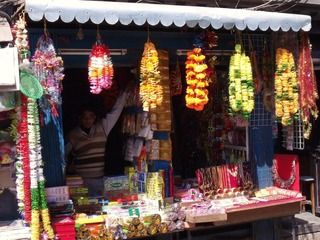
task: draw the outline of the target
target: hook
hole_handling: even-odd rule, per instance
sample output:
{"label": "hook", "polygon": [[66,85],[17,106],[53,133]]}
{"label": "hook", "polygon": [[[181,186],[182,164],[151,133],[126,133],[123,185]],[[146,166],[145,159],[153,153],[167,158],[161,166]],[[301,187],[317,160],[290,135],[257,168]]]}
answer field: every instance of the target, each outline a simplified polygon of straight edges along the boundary
{"label": "hook", "polygon": [[150,34],[149,29],[149,25],[147,22],[147,42],[150,42]]}

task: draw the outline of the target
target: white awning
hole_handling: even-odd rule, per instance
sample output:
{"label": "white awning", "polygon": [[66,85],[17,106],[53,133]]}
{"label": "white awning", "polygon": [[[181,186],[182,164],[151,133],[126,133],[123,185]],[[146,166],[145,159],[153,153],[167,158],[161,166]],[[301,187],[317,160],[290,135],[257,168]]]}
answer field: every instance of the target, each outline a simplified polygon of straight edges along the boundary
{"label": "white awning", "polygon": [[44,17],[50,22],[55,22],[60,18],[63,22],[68,23],[75,20],[80,23],[85,23],[90,20],[95,24],[99,24],[105,21],[109,24],[113,25],[119,22],[124,25],[132,24],[141,25],[147,23],[153,26],[159,24],[166,26],[174,25],[180,27],[187,25],[189,27],[194,27],[198,25],[202,28],[207,28],[211,26],[215,29],[225,28],[229,30],[235,27],[240,30],[249,29],[253,31],[259,29],[263,31],[270,29],[274,31],[282,30],[285,31],[291,30],[296,31],[302,30],[308,32],[311,28],[311,17],[306,15],[290,14],[239,9],[215,8],[203,7],[157,4],[134,3],[74,0],[26,0],[26,11],[32,20],[39,21]]}

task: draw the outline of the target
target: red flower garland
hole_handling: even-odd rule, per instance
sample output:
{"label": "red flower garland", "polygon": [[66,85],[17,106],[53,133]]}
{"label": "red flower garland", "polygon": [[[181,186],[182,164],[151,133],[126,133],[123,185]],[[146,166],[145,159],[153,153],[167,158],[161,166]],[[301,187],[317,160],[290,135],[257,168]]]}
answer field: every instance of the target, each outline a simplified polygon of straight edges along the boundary
{"label": "red flower garland", "polygon": [[31,200],[30,195],[31,197],[30,188],[30,165],[29,152],[28,133],[27,112],[27,98],[23,95],[21,93],[21,111],[20,122],[18,128],[20,136],[18,142],[18,148],[22,158],[23,167],[22,167],[24,174],[23,184],[24,190],[24,215],[25,221],[30,222],[31,220]]}

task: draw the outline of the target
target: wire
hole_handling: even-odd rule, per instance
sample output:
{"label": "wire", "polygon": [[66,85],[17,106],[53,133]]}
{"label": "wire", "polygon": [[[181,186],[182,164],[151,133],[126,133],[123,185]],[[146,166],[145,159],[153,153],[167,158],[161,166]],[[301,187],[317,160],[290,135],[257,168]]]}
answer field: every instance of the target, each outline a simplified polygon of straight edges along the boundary
{"label": "wire", "polygon": [[215,3],[217,7],[220,7],[217,0],[215,0]]}
{"label": "wire", "polygon": [[237,8],[241,0],[238,0],[236,5],[235,8]]}
{"label": "wire", "polygon": [[293,8],[298,5],[298,3],[294,3],[293,5],[287,8],[280,11],[281,12],[285,12]]}
{"label": "wire", "polygon": [[248,8],[249,9],[256,10],[263,7],[269,5],[272,1],[273,3],[273,0],[269,0],[269,1],[265,3],[254,7]]}
{"label": "wire", "polygon": [[139,0],[135,3],[143,3],[143,2],[147,3],[151,3],[162,4],[161,2],[153,0]]}

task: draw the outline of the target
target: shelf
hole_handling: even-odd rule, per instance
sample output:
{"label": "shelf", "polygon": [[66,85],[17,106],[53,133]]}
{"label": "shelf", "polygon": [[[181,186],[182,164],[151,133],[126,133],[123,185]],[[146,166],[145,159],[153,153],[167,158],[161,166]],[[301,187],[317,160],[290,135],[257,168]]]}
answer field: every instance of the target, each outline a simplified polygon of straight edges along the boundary
{"label": "shelf", "polygon": [[224,148],[236,150],[243,151],[247,151],[247,148],[244,146],[230,145],[226,145],[228,144],[224,145]]}

